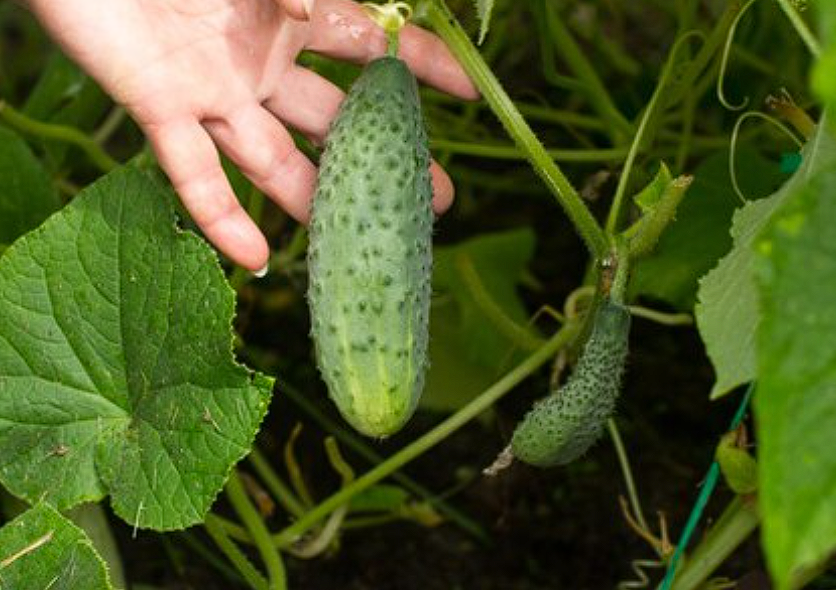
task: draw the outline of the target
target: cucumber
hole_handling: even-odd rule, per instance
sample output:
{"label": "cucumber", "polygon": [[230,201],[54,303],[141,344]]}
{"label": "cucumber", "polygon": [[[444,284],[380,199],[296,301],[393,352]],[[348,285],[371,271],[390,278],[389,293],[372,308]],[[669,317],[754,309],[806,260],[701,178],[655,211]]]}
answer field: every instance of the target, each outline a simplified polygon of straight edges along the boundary
{"label": "cucumber", "polygon": [[596,310],[590,335],[571,376],[564,386],[535,404],[516,428],[511,441],[511,451],[515,457],[529,464],[540,467],[566,464],[580,457],[598,440],[608,420],[614,412],[626,360],[630,322],[629,310],[623,305],[605,299]]}
{"label": "cucumber", "polygon": [[331,396],[344,418],[358,431],[371,437],[385,437],[399,430],[414,412],[423,387],[427,365],[428,326],[431,289],[432,190],[429,170],[430,158],[415,78],[403,61],[389,55],[371,62],[353,85],[329,132],[320,165],[318,184],[313,204],[308,254],[309,276],[308,298],[318,366]]}

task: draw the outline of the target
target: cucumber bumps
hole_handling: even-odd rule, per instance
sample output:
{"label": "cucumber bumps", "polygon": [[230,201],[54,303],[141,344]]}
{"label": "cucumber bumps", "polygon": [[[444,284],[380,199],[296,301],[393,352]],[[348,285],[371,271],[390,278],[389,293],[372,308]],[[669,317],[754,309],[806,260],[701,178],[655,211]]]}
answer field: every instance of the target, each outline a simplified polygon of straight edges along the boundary
{"label": "cucumber bumps", "polygon": [[612,416],[619,393],[628,347],[630,316],[628,309],[620,304],[605,299],[596,310],[591,333],[572,375],[562,388],[535,404],[515,430],[510,444],[514,457],[535,466],[544,467],[569,463],[584,454],[599,438],[608,419]]}
{"label": "cucumber bumps", "polygon": [[308,294],[318,364],[330,394],[345,419],[359,432],[374,437],[385,437],[400,429],[413,413],[423,387],[427,362],[428,323],[431,288],[432,191],[429,169],[430,159],[415,78],[403,61],[388,55],[369,64],[355,83],[330,129],[320,167],[318,186],[313,204],[308,257],[310,283]]}

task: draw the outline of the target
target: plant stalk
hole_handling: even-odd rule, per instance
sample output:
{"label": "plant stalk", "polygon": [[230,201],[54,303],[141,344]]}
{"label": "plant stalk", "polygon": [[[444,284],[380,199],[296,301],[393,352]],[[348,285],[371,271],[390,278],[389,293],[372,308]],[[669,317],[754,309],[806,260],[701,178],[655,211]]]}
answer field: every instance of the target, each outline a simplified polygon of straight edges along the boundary
{"label": "plant stalk", "polygon": [[42,139],[59,141],[69,143],[81,149],[87,156],[102,172],[106,173],[119,166],[119,162],[112,158],[98,143],[81,131],[69,126],[42,122],[31,118],[20,112],[4,101],[0,100],[0,119],[10,127],[16,130]]}
{"label": "plant stalk", "polygon": [[608,249],[608,242],[600,226],[582,200],[577,192],[537,138],[495,76],[443,0],[427,0],[429,22],[460,62],[505,128],[561,205],[584,241],[592,256],[597,259],[604,257]]}
{"label": "plant stalk", "polygon": [[286,590],[287,586],[285,570],[279,552],[273,545],[267,527],[248,497],[237,471],[233,469],[225,488],[226,494],[234,509],[243,522],[255,544],[267,569],[269,590]]}
{"label": "plant stalk", "polygon": [[737,496],[731,502],[718,520],[712,527],[699,545],[683,564],[681,569],[674,579],[672,590],[697,590],[713,573],[756,529],[760,520],[754,500]]}

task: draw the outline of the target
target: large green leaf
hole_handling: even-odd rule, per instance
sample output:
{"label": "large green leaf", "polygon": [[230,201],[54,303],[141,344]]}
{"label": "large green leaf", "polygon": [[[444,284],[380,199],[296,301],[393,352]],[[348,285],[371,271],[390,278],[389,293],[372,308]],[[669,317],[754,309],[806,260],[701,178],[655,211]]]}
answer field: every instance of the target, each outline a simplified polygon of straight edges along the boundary
{"label": "large green leaf", "polygon": [[235,300],[212,250],[193,233],[179,231],[174,225],[173,196],[159,173],[130,166],[108,175],[81,193],[70,205],[10,247],[0,261],[0,481],[13,493],[29,501],[46,500],[61,509],[109,494],[115,512],[135,526],[162,529],[181,528],[201,521],[234,463],[246,454],[267,407],[271,386],[269,379],[253,375],[233,361],[231,325]]}
{"label": "large green leaf", "polygon": [[[516,358],[512,353],[524,351],[514,337],[521,336],[528,343],[537,341],[537,333],[526,327],[527,313],[517,293],[517,286],[534,250],[534,235],[528,228],[479,236],[456,245],[436,248],[433,281],[434,299],[431,313],[430,366],[427,384],[421,407],[443,411],[459,409],[494,381],[500,371]],[[521,330],[515,334],[515,326]]]}
{"label": "large green leaf", "polygon": [[41,504],[27,511],[0,529],[0,588],[13,590],[111,590],[111,586],[104,563],[83,531],[51,507]]}
{"label": "large green leaf", "polygon": [[59,207],[60,202],[51,185],[48,176],[25,142],[11,131],[0,127],[0,245],[7,245],[28,231],[36,227]]}
{"label": "large green leaf", "polygon": [[[676,220],[665,230],[653,254],[637,263],[630,284],[630,296],[644,295],[664,301],[681,310],[691,310],[694,306],[699,278],[709,271],[731,247],[729,232],[733,211],[739,200],[733,189],[729,169],[729,155],[727,151],[721,151],[706,159],[694,172],[694,181],[677,210]],[[770,194],[779,185],[781,178],[779,166],[765,159],[752,149],[740,146],[736,154],[736,176],[743,192],[748,196],[759,197]]]}
{"label": "large green leaf", "polygon": [[756,399],[764,540],[770,566],[779,590],[793,587],[792,578],[802,568],[815,565],[831,555],[836,548],[836,456],[833,449],[836,444],[836,348],[833,343],[836,332],[836,241],[833,236],[836,224],[836,167],[835,162],[828,169],[819,171],[802,186],[798,186],[757,244],[758,268],[762,307],[762,320],[757,333],[758,355],[758,387]]}
{"label": "large green leaf", "polygon": [[696,316],[699,330],[716,373],[716,381],[711,394],[714,398],[724,395],[736,387],[755,378],[755,332],[759,322],[758,296],[753,273],[755,239],[780,207],[821,168],[836,160],[836,139],[821,125],[815,136],[804,149],[802,166],[784,186],[768,198],[748,203],[735,213],[731,233],[735,246],[700,283]]}

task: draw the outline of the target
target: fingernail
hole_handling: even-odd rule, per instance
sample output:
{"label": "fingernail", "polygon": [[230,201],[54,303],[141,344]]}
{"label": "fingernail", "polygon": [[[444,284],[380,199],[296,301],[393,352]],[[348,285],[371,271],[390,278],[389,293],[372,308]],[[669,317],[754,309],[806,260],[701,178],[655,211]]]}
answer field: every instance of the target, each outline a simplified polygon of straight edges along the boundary
{"label": "fingernail", "polygon": [[256,278],[262,278],[266,276],[269,270],[269,264],[268,262],[265,266],[257,271],[254,271],[253,274]]}
{"label": "fingernail", "polygon": [[314,0],[302,0],[305,11],[309,19],[312,16],[314,7]]}

